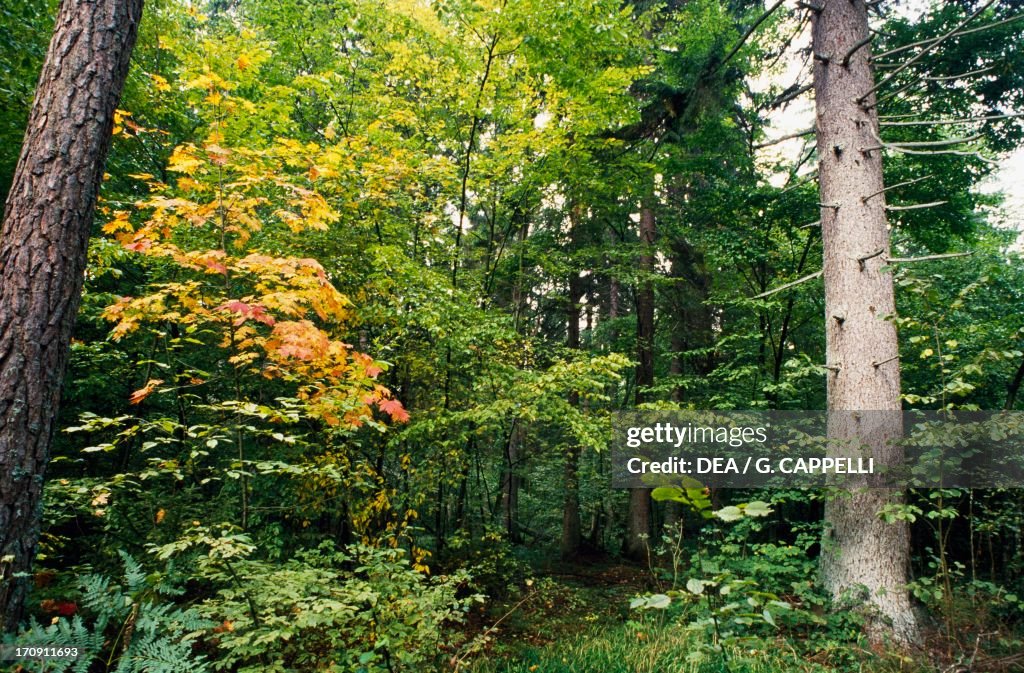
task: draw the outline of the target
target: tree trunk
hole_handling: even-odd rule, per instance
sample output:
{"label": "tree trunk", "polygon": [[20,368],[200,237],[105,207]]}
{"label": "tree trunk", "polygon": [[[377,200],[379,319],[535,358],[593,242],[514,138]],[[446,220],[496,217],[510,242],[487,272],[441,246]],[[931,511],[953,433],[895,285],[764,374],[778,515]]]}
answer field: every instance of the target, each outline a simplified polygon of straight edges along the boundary
{"label": "tree trunk", "polygon": [[[822,231],[823,240],[828,380],[829,439],[856,439],[874,453],[876,465],[902,459],[897,450],[887,444],[901,433],[900,381],[897,334],[893,323],[885,318],[895,313],[892,275],[882,272],[884,255],[867,256],[889,249],[880,151],[865,148],[877,147],[879,128],[874,96],[863,97],[874,85],[866,46],[843,58],[869,36],[865,0],[827,2],[815,16],[813,38]],[[831,499],[825,507],[826,530],[820,566],[825,586],[837,600],[866,588],[864,597],[881,619],[873,619],[869,629],[875,641],[890,637],[903,644],[917,640],[917,626],[906,589],[909,554],[909,530],[906,523],[886,524],[876,515],[885,504],[902,500],[899,490],[863,489]]]}
{"label": "tree trunk", "polygon": [[518,543],[522,541],[518,518],[518,501],[520,482],[519,471],[520,452],[525,432],[522,420],[515,419],[507,441],[504,448],[503,465],[499,495],[499,509],[509,542]]}
{"label": "tree trunk", "polygon": [[42,486],[72,331],[82,289],[92,215],[111,138],[114,112],[123,86],[142,11],[143,0],[64,0],[61,5],[28,123],[22,152],[7,200],[0,236],[0,491],[0,631],[16,629],[27,590],[26,580],[12,575],[29,571],[40,532]]}
{"label": "tree trunk", "polygon": [[[563,480],[563,517],[560,549],[562,560],[571,560],[578,556],[580,550],[581,532],[579,493],[579,466],[581,446],[571,437],[565,458]],[[581,346],[580,335],[580,323],[581,317],[580,302],[583,298],[585,282],[578,270],[572,269],[569,274],[566,318],[567,322],[567,347],[572,350],[579,350]],[[570,245],[574,252],[577,248],[580,235],[579,208],[575,207],[570,215],[571,221]],[[569,396],[569,401],[572,406],[579,407],[579,394],[573,391]]]}
{"label": "tree trunk", "polygon": [[[646,398],[645,388],[651,386],[654,381],[653,341],[654,337],[654,289],[649,277],[641,279],[637,292],[637,337],[636,402],[641,404]],[[624,554],[628,559],[641,560],[647,557],[651,522],[651,506],[650,489],[632,489],[630,493]],[[654,270],[654,242],[656,234],[655,212],[648,206],[644,206],[640,212],[639,234],[642,250],[639,260],[639,269],[642,274],[651,274]]]}

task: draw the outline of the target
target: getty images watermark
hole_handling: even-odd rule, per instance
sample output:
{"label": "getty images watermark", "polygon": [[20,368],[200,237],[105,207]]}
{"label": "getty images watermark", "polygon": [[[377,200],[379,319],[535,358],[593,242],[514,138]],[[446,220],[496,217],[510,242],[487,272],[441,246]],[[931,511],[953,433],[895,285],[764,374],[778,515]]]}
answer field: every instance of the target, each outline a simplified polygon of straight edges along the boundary
{"label": "getty images watermark", "polygon": [[721,488],[775,487],[780,488],[829,486],[894,488],[913,487],[950,487],[1003,488],[1024,486],[1024,412],[780,411],[628,411],[613,415],[612,486],[622,488],[648,488],[663,485],[696,484]]}

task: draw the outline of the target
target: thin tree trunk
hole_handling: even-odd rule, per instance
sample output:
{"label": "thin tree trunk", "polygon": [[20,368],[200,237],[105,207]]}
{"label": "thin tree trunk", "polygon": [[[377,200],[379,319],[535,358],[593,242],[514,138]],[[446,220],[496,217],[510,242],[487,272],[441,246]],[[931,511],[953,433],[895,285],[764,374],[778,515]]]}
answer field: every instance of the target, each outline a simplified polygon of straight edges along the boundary
{"label": "thin tree trunk", "polygon": [[143,0],[65,0],[61,4],[27,128],[24,145],[7,200],[0,236],[0,539],[0,631],[17,629],[27,588],[25,579],[12,576],[29,571],[40,532],[41,494],[72,331],[82,289],[92,217],[112,134],[113,116],[123,86],[142,11]]}
{"label": "thin tree trunk", "polygon": [[[889,442],[902,433],[898,352],[896,327],[887,317],[895,313],[892,275],[883,271],[885,254],[866,258],[880,250],[888,251],[890,245],[884,206],[881,152],[861,149],[878,145],[879,124],[873,95],[861,100],[874,84],[867,47],[852,52],[869,35],[865,0],[823,2],[823,9],[814,16],[813,36],[822,233],[823,240],[828,380],[829,437],[833,440],[855,439],[874,453],[876,466],[898,461],[903,457]],[[905,522],[885,523],[877,514],[886,504],[903,501],[901,490],[861,489],[832,498],[825,506],[826,531],[820,567],[825,586],[836,600],[863,599],[870,603],[880,618],[872,620],[868,631],[876,642],[888,636],[903,644],[917,640],[917,624],[908,598],[909,528]]]}
{"label": "thin tree trunk", "polygon": [[[580,505],[579,498],[579,466],[581,447],[574,439],[570,439],[565,458],[563,480],[563,515],[560,551],[563,560],[571,560],[579,555],[581,539]],[[580,302],[583,298],[585,282],[578,270],[572,269],[569,274],[566,318],[567,322],[567,347],[572,350],[579,350],[581,346],[580,335],[580,323],[581,317]],[[577,249],[580,236],[579,207],[574,207],[570,215],[571,221],[570,246],[573,250]],[[573,392],[569,396],[569,403],[575,407],[579,407],[579,393]]]}
{"label": "thin tree trunk", "polygon": [[520,481],[518,474],[521,447],[525,429],[521,420],[515,418],[504,453],[504,464],[501,478],[500,497],[500,506],[499,510],[502,514],[502,519],[509,541],[517,543],[522,541],[518,518],[518,501]]}
{"label": "thin tree trunk", "polygon": [[[645,388],[654,384],[654,371],[653,341],[654,335],[654,290],[650,278],[643,278],[637,290],[637,334],[636,403],[641,404],[646,398]],[[650,489],[632,489],[630,493],[624,554],[628,558],[639,560],[646,558],[648,551],[648,539],[651,527],[651,504]],[[656,235],[656,223],[653,209],[645,205],[640,212],[639,234],[642,250],[639,260],[640,273],[651,274],[654,270],[654,243]]]}

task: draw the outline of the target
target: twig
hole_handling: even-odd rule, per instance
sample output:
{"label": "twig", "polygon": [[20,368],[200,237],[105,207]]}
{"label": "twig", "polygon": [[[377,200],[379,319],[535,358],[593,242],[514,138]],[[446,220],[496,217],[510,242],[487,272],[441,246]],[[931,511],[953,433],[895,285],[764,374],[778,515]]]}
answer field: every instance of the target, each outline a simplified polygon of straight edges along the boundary
{"label": "twig", "polygon": [[862,198],[862,202],[866,202],[870,199],[887,191],[920,182],[935,177],[932,175],[925,176],[909,180],[885,187],[870,194]]}
{"label": "twig", "polygon": [[959,124],[1015,118],[1024,117],[1024,113],[1010,113],[1004,114],[954,119],[923,120],[898,122],[890,121],[881,121],[879,125],[896,127],[901,126],[942,125]]}
{"label": "twig", "polygon": [[994,0],[989,0],[977,10],[966,18],[953,29],[929,44],[916,55],[901,65],[866,92],[857,99],[857,103],[862,104],[871,95],[890,82],[901,72],[918,61],[940,44],[950,37],[956,35],[959,30],[986,10],[996,1]]}
{"label": "twig", "polygon": [[806,85],[799,86],[791,91],[787,90],[782,93],[771,102],[767,107],[774,108],[791,101],[810,90],[814,87],[811,83]]}
{"label": "twig", "polygon": [[901,258],[887,258],[886,263],[909,263],[954,258],[973,255],[972,251],[967,252],[951,253],[931,255],[917,257]]}
{"label": "twig", "polygon": [[888,211],[903,211],[920,209],[939,206],[948,203],[948,201],[938,201],[926,203],[907,205],[886,205],[885,208]]}
{"label": "twig", "polygon": [[[945,38],[943,37],[935,37],[922,40],[915,42],[880,53],[873,56],[873,60],[885,58],[919,46],[923,46]],[[957,37],[966,35],[986,30],[1024,18],[1024,12],[1009,18],[994,22],[963,31],[958,33]],[[883,66],[887,64],[876,64],[879,66]]]}
{"label": "twig", "polygon": [[972,157],[991,165],[998,165],[998,162],[983,156],[978,151],[942,150],[928,151],[912,150],[897,146],[886,146],[886,149],[891,149],[903,154],[927,156],[930,155],[950,155],[957,156]]}
{"label": "twig", "polygon": [[979,140],[983,135],[979,133],[972,136],[936,141],[920,141],[904,142],[884,143],[886,147],[936,147],[963,144]]}
{"label": "twig", "polygon": [[814,134],[817,130],[813,127],[804,130],[789,134],[761,143],[753,145],[753,150],[761,149],[789,140],[805,136]]}
{"label": "twig", "polygon": [[927,81],[939,82],[963,79],[988,72],[993,70],[994,66],[987,66],[987,67],[955,75],[951,75],[934,77],[925,76],[924,79]]}
{"label": "twig", "polygon": [[818,271],[796,280],[760,294],[751,298],[754,299],[761,299],[776,293],[786,290],[803,283],[817,278],[821,276],[824,271]]}

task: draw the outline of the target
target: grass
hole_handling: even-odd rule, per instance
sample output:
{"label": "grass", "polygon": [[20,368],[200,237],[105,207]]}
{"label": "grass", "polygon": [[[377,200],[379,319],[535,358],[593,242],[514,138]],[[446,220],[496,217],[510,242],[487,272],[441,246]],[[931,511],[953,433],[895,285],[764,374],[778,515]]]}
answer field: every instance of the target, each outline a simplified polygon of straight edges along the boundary
{"label": "grass", "polygon": [[848,652],[836,652],[835,661],[830,662],[822,652],[818,654],[824,661],[797,653],[782,639],[775,641],[754,640],[726,649],[727,662],[722,658],[724,654],[712,651],[700,642],[697,634],[687,631],[681,625],[645,625],[621,624],[616,626],[591,626],[577,634],[540,647],[528,646],[500,655],[489,656],[479,661],[469,670],[473,673],[764,673],[795,672],[818,673],[828,671],[886,670],[890,667],[861,667],[850,659]]}
{"label": "grass", "polygon": [[644,590],[645,571],[621,566],[606,566],[550,576],[537,582],[532,598],[509,612],[513,604],[492,608],[487,623],[501,618],[500,627],[489,633],[486,649],[475,657],[463,673],[806,673],[913,670],[892,659],[881,657],[848,642],[818,638],[812,643],[779,635],[743,638],[726,646],[724,653],[709,648],[704,631],[687,630],[685,618],[675,623],[663,613],[631,613],[628,608],[629,599]]}

